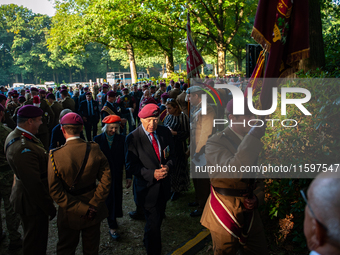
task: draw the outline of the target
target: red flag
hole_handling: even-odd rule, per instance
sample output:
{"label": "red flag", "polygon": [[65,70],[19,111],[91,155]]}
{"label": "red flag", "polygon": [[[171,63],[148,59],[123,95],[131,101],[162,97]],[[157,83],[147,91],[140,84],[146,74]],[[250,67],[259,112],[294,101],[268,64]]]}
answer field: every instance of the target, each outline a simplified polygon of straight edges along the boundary
{"label": "red flag", "polygon": [[[277,78],[286,76],[298,70],[298,64],[300,60],[309,57],[309,39],[308,0],[299,0],[295,1],[289,0],[259,0],[252,36],[269,54],[267,65],[264,76],[264,78]],[[262,109],[267,109],[271,107],[272,87],[276,85],[272,82],[267,82],[265,79],[263,85],[260,97]]]}
{"label": "red flag", "polygon": [[186,60],[187,68],[187,76],[188,80],[190,78],[197,77],[199,74],[198,70],[200,65],[205,64],[205,63],[201,55],[197,49],[195,44],[191,36],[190,16],[188,11],[187,18],[187,23],[186,27],[187,29],[187,44],[186,44],[188,55]]}

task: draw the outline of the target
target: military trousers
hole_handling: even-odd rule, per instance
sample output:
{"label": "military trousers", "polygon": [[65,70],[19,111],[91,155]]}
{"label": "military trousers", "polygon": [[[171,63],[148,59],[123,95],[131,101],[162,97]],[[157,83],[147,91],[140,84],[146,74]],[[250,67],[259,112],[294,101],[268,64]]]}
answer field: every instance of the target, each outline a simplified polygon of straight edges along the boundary
{"label": "military trousers", "polygon": [[[0,208],[1,206],[1,200],[2,198],[4,202],[4,206],[6,217],[6,222],[7,228],[9,235],[9,240],[14,241],[15,241],[21,238],[21,234],[18,232],[18,228],[20,223],[20,219],[18,214],[14,212],[12,205],[11,205],[9,200],[11,193],[13,182],[13,172],[9,166],[8,165],[8,170],[1,170],[0,175]],[[3,231],[2,221],[0,221],[0,236]],[[1,214],[1,209],[0,212],[0,219],[2,219]]]}
{"label": "military trousers", "polygon": [[38,208],[38,212],[34,215],[24,215],[20,214],[21,219],[24,232],[23,245],[23,255],[33,255],[31,254],[40,255],[44,255],[46,254],[48,235],[49,220],[48,216],[43,211]]}
{"label": "military trousers", "polygon": [[267,244],[263,227],[258,210],[255,210],[254,219],[252,226],[248,235],[247,241],[245,246],[241,245],[238,239],[228,233],[226,230],[224,234],[210,230],[213,244],[214,255],[240,255],[238,254],[247,255],[267,255],[268,253]]}
{"label": "military trousers", "polygon": [[82,237],[83,253],[85,255],[97,255],[99,250],[100,238],[100,226],[101,222],[100,222],[92,226],[84,229],[78,230],[71,229],[64,226],[66,224],[58,224],[58,235],[59,239],[57,245],[57,255],[74,255],[79,242],[80,233]]}

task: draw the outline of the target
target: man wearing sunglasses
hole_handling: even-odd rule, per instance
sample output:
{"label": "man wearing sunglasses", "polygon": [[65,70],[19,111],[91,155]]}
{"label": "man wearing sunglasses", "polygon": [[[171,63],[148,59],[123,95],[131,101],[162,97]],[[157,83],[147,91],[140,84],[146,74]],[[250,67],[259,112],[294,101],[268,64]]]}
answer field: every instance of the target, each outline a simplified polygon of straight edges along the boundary
{"label": "man wearing sunglasses", "polygon": [[334,169],[337,168],[333,166],[333,171],[319,174],[313,181],[309,187],[307,192],[301,191],[302,196],[306,203],[304,225],[304,232],[307,242],[307,246],[311,251],[310,255],[326,255],[331,254],[333,255],[340,254],[340,200],[336,198],[336,194],[340,194],[340,181],[339,183],[340,172],[335,172]]}

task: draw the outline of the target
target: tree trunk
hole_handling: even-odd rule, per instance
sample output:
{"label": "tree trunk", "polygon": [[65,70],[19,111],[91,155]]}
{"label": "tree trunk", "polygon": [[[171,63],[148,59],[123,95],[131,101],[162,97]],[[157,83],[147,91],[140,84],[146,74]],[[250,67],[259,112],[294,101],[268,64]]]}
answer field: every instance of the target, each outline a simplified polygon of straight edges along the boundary
{"label": "tree trunk", "polygon": [[81,69],[79,73],[80,78],[80,82],[84,81],[82,80],[82,76]]}
{"label": "tree trunk", "polygon": [[150,77],[150,70],[148,66],[146,69],[146,70],[149,77]]}
{"label": "tree trunk", "polygon": [[59,77],[57,71],[56,74],[56,81],[59,85]]}
{"label": "tree trunk", "polygon": [[55,71],[53,71],[53,80],[55,84],[56,82],[56,78]]}
{"label": "tree trunk", "polygon": [[218,73],[219,77],[223,77],[223,76],[225,73],[225,64],[226,48],[224,44],[222,43],[217,43],[218,62]]}
{"label": "tree trunk", "polygon": [[179,72],[182,72],[181,64],[179,64]]}
{"label": "tree trunk", "polygon": [[201,65],[201,74],[205,75],[204,74],[204,65]]}
{"label": "tree trunk", "polygon": [[69,82],[72,83],[72,71],[70,67],[69,70]]}
{"label": "tree trunk", "polygon": [[21,79],[22,81],[20,82],[24,83],[24,77],[22,73],[21,74]]}
{"label": "tree trunk", "polygon": [[216,77],[218,74],[218,66],[215,62],[214,65],[214,71]]}
{"label": "tree trunk", "polygon": [[128,41],[127,43],[127,51],[129,59],[130,65],[130,69],[132,81],[132,83],[136,83],[137,81],[137,73],[134,54],[134,49],[132,45]]}
{"label": "tree trunk", "polygon": [[18,74],[15,74],[15,82],[18,83]]}
{"label": "tree trunk", "polygon": [[174,67],[173,56],[173,52],[165,52],[166,66],[166,73],[169,74],[173,72],[174,72]]}
{"label": "tree trunk", "polygon": [[238,62],[234,61],[234,72],[237,72],[237,63]]}
{"label": "tree trunk", "polygon": [[85,67],[85,81],[88,81],[88,78],[87,67]]}
{"label": "tree trunk", "polygon": [[240,71],[241,73],[242,69],[242,62],[243,60],[241,56],[240,55],[238,59],[237,57],[238,67],[238,71]]}

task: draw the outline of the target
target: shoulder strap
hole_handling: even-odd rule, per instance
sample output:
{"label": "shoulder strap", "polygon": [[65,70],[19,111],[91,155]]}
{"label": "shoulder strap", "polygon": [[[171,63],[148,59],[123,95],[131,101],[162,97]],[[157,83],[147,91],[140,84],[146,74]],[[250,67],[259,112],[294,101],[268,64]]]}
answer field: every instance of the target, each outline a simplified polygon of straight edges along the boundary
{"label": "shoulder strap", "polygon": [[8,142],[6,146],[5,150],[6,152],[9,147],[10,146],[16,142],[17,141],[21,139],[20,137],[17,137],[13,139]]}
{"label": "shoulder strap", "polygon": [[79,181],[83,173],[88,160],[90,149],[91,151],[91,145],[89,141],[87,144],[85,156],[81,167],[71,187],[70,186],[70,190],[73,190],[75,186]]}

